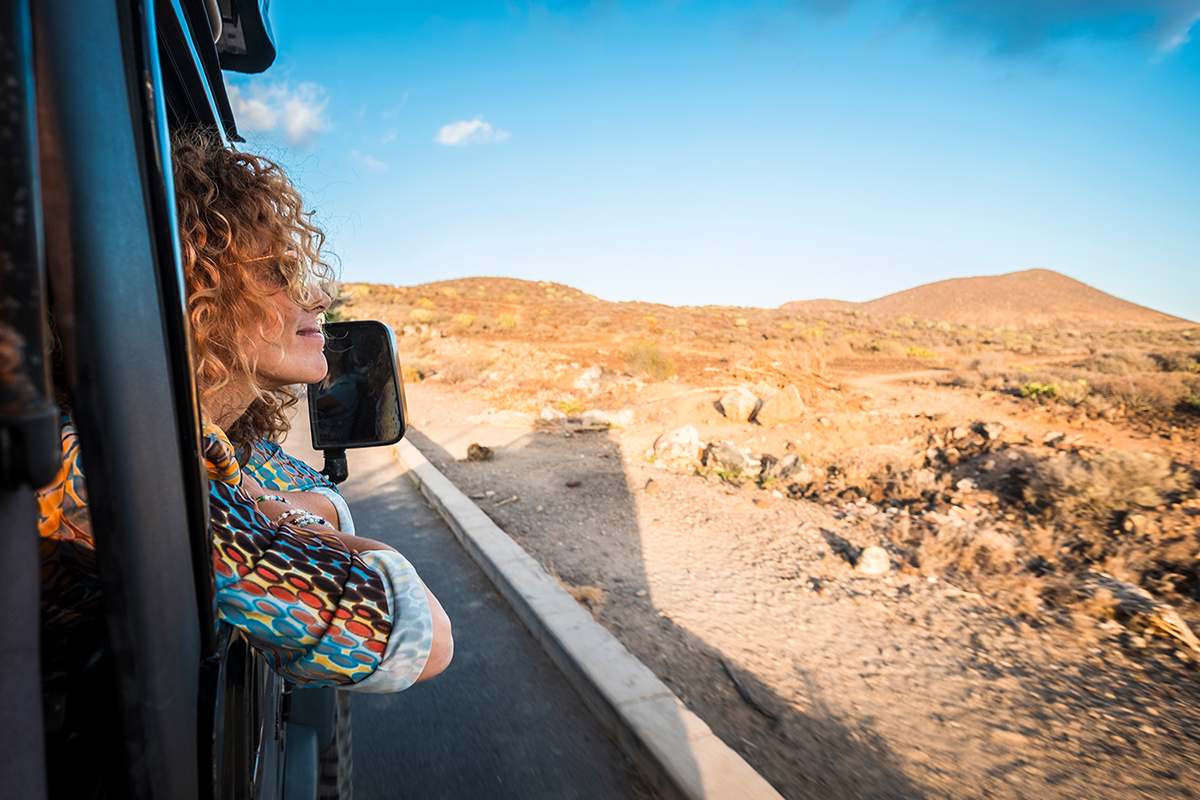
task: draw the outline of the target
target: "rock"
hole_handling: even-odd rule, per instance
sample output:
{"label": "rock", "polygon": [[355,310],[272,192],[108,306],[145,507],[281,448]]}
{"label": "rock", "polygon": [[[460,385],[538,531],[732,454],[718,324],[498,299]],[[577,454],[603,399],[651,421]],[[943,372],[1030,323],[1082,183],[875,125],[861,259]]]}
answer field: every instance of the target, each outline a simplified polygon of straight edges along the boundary
{"label": "rock", "polygon": [[980,425],[983,435],[990,441],[998,441],[1003,432],[1005,427],[1002,423],[996,422],[987,422]]}
{"label": "rock", "polygon": [[782,459],[778,464],[776,475],[779,479],[785,479],[792,475],[803,466],[803,461],[797,454],[789,454]]}
{"label": "rock", "polygon": [[577,488],[581,486],[582,482],[581,480],[571,480],[567,481],[565,485],[569,488]]}
{"label": "rock", "polygon": [[467,460],[473,462],[491,461],[494,456],[494,452],[492,448],[475,443],[468,445],[467,454]]}
{"label": "rock", "polygon": [[752,392],[743,387],[732,391],[723,396],[716,404],[719,411],[728,419],[735,422],[748,422],[758,409],[761,402]]}
{"label": "rock", "polygon": [[1053,444],[1059,440],[1065,438],[1066,433],[1055,431],[1049,431],[1042,438],[1042,443],[1049,445]]}
{"label": "rock", "polygon": [[653,446],[654,456],[658,459],[666,461],[694,460],[699,456],[701,446],[698,432],[693,425],[688,424],[659,436]]}
{"label": "rock", "polygon": [[789,385],[781,391],[763,402],[753,418],[761,425],[774,425],[793,421],[802,418],[805,413],[806,408],[798,389],[795,385]]}
{"label": "rock", "polygon": [[956,448],[950,447],[942,451],[941,456],[950,466],[957,466],[961,457],[960,451]]}
{"label": "rock", "polygon": [[752,463],[748,456],[736,445],[731,442],[726,441],[711,444],[705,449],[702,459],[702,463],[707,466],[711,466],[727,472],[741,472],[750,468]]}
{"label": "rock", "polygon": [[645,485],[644,490],[645,494],[654,495],[661,493],[661,484],[649,478]]}
{"label": "rock", "polygon": [[832,425],[832,421],[827,417],[820,417],[818,421],[821,426],[827,428]]}
{"label": "rock", "polygon": [[967,428],[961,427],[957,427],[952,430],[951,434],[951,438],[956,439],[962,439],[968,436],[970,432]]}
{"label": "rock", "polygon": [[961,480],[956,483],[956,488],[962,492],[969,492],[974,491],[977,487],[976,483],[973,479],[968,477]]}
{"label": "rock", "polygon": [[757,507],[764,508],[771,508],[771,503],[766,500],[755,498],[752,503]]}
{"label": "rock", "polygon": [[760,474],[767,478],[771,478],[778,477],[778,468],[781,462],[776,457],[769,454],[763,454],[760,458]]}
{"label": "rock", "polygon": [[886,550],[878,546],[868,546],[861,551],[854,569],[861,574],[878,576],[886,574],[891,571],[890,556]]}
{"label": "rock", "polygon": [[598,365],[594,365],[583,372],[574,382],[574,388],[590,392],[599,390],[601,378],[603,374],[602,368]]}
{"label": "rock", "polygon": [[548,406],[543,408],[539,415],[540,419],[551,422],[557,422],[564,421],[568,418],[565,413]]}

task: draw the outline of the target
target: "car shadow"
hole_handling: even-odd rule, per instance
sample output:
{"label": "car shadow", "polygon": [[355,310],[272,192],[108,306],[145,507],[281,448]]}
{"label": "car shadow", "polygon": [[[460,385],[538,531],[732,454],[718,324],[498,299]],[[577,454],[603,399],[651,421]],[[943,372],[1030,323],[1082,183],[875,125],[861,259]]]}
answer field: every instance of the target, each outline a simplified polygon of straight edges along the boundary
{"label": "car shadow", "polygon": [[[636,491],[629,484],[621,445],[607,429],[572,433],[564,427],[528,433],[496,447],[491,461],[473,462],[458,459],[431,438],[411,427],[406,438],[569,591],[629,650],[710,726],[714,734],[738,753],[786,798],[867,798],[892,799],[924,797],[925,792],[905,776],[895,755],[864,719],[851,727],[834,718],[817,688],[821,682],[798,670],[797,679],[812,688],[804,703],[778,695],[749,669],[738,665],[735,654],[723,652],[658,606],[646,570]],[[687,737],[681,721],[677,735]]]}

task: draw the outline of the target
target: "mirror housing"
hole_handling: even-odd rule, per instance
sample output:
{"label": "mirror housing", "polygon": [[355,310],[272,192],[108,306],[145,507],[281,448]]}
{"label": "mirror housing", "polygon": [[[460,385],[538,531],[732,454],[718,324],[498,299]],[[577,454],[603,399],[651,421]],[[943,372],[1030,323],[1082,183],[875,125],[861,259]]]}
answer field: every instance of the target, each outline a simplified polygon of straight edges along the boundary
{"label": "mirror housing", "polygon": [[403,385],[399,372],[395,338],[390,327],[380,321],[366,320],[328,323],[323,326],[325,337],[324,351],[330,370],[321,382],[308,385],[310,425],[313,448],[327,451],[395,444],[402,438],[406,430],[407,414]]}

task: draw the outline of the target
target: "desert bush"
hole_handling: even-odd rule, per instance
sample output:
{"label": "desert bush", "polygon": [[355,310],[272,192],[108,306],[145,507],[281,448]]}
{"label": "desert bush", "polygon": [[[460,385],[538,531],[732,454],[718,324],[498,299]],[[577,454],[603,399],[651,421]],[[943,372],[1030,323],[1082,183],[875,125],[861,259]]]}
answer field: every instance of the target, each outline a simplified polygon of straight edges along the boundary
{"label": "desert bush", "polygon": [[967,369],[977,373],[985,378],[995,377],[1003,373],[1007,368],[1004,356],[996,352],[986,352],[970,360],[967,365]]}
{"label": "desert bush", "polygon": [[496,325],[497,327],[504,330],[511,330],[517,328],[517,320],[515,316],[511,314],[501,314],[497,316]]}
{"label": "desert bush", "polygon": [[1186,409],[1196,413],[1200,413],[1200,396],[1193,395],[1183,401],[1183,405]]}
{"label": "desert bush", "polygon": [[1045,397],[1051,399],[1057,398],[1060,393],[1060,389],[1057,384],[1051,383],[1030,382],[1022,385],[1019,391],[1021,396],[1027,398],[1038,398]]}
{"label": "desert bush", "polygon": [[452,317],[453,321],[465,328],[470,328],[473,324],[475,320],[475,316],[467,313],[459,313]]}
{"label": "desert bush", "polygon": [[1133,412],[1166,411],[1174,408],[1196,391],[1195,382],[1191,375],[1178,373],[1151,373],[1121,377],[1106,377],[1095,380],[1092,386],[1094,392],[1101,395]]}
{"label": "desert bush", "polygon": [[1163,504],[1168,496],[1186,489],[1190,483],[1185,473],[1174,469],[1168,461],[1155,457],[1148,457],[1123,451],[1111,451],[1088,462],[1074,455],[1063,455],[1037,463],[1031,468],[1024,494],[1027,502],[1053,511],[1054,517],[1080,525],[1107,528],[1118,514],[1141,508],[1152,508]]}
{"label": "desert bush", "polygon": [[419,308],[430,309],[436,305],[432,301],[427,298],[419,298],[416,302],[416,304]]}
{"label": "desert bush", "polygon": [[665,380],[676,373],[676,367],[672,359],[655,343],[647,340],[634,343],[621,353],[621,357],[630,371],[636,375],[641,375],[656,381]]}
{"label": "desert bush", "polygon": [[428,308],[417,308],[410,311],[410,316],[419,322],[427,323],[433,320],[433,314]]}
{"label": "desert bush", "polygon": [[938,526],[921,540],[915,554],[917,565],[924,574],[941,574],[952,580],[978,585],[990,579],[1008,575],[1019,568],[1018,543],[1014,538],[990,528],[952,523]]}
{"label": "desert bush", "polygon": [[1151,358],[1144,353],[1137,351],[1124,350],[1100,354],[1085,361],[1083,366],[1087,370],[1111,375],[1126,376],[1144,372],[1153,372],[1158,371],[1158,364]]}
{"label": "desert bush", "polygon": [[864,495],[869,495],[873,489],[879,488],[889,500],[906,501],[922,499],[931,493],[945,488],[946,482],[932,470],[918,468],[924,455],[897,446],[876,446],[853,449],[838,456],[828,466],[830,475],[846,487],[854,488]]}
{"label": "desert bush", "polygon": [[889,358],[904,358],[908,355],[905,347],[895,341],[887,340],[882,340],[873,343],[872,348],[873,352],[880,357]]}
{"label": "desert bush", "polygon": [[919,346],[912,346],[906,349],[905,353],[908,357],[922,359],[933,359],[938,357],[938,355],[935,351]]}
{"label": "desert bush", "polygon": [[1194,355],[1180,352],[1170,352],[1166,353],[1156,353],[1151,356],[1161,370],[1167,372],[1185,372],[1200,373],[1200,364]]}
{"label": "desert bush", "polygon": [[454,384],[477,380],[480,378],[482,372],[492,363],[482,356],[471,355],[469,356],[455,356],[444,358],[439,363],[438,375],[447,383]]}

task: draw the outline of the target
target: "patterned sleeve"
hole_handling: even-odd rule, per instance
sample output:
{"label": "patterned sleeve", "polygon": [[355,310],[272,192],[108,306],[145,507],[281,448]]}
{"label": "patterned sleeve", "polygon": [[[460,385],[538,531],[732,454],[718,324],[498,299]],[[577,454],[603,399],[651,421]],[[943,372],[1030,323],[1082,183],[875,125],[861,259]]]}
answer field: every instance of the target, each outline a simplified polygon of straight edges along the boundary
{"label": "patterned sleeve", "polygon": [[[422,669],[429,652],[416,645],[432,624],[427,604],[422,608],[412,597],[411,582],[403,579],[403,564],[395,576],[389,564],[381,570],[377,559],[351,554],[336,537],[272,524],[240,487],[241,475],[231,446],[219,430],[206,430],[206,455],[209,465],[210,495],[219,618],[245,632],[281,675],[308,686],[344,686],[365,681],[387,662],[388,674],[406,675]],[[379,677],[368,691],[397,691],[412,683]]]}
{"label": "patterned sleeve", "polygon": [[37,492],[41,591],[41,624],[47,629],[65,626],[98,613],[100,601],[100,584],[77,433],[69,419],[64,419],[61,433],[62,459],[60,470],[54,481]]}

